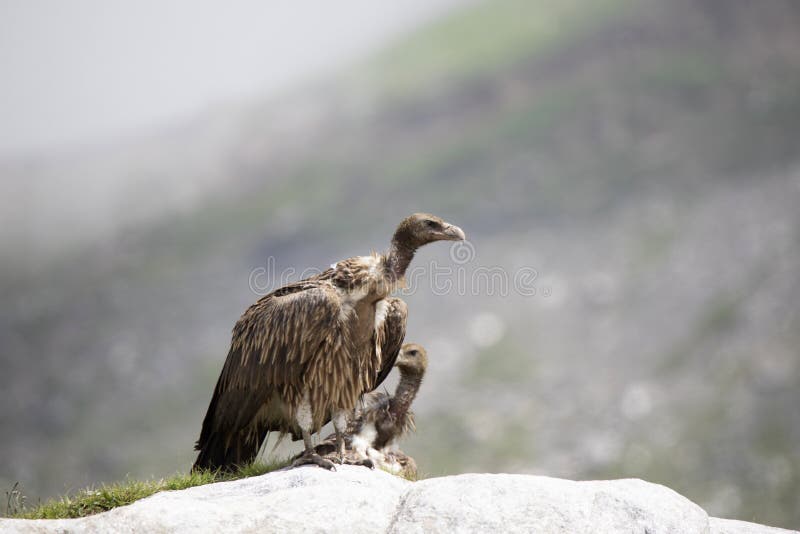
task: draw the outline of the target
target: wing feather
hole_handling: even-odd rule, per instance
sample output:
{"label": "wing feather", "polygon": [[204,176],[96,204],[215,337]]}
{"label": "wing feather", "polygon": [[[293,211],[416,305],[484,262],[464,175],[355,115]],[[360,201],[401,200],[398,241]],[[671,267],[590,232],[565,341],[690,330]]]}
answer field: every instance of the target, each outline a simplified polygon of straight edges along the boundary
{"label": "wing feather", "polygon": [[[379,363],[378,372],[372,385],[370,391],[374,391],[387,378],[395,363],[403,343],[406,331],[407,309],[405,302],[398,298],[388,298],[386,302],[387,308],[385,318],[381,325],[376,329],[376,353],[374,356]],[[378,355],[377,347],[381,347]]]}
{"label": "wing feather", "polygon": [[[284,433],[293,431],[293,410],[300,401],[308,380],[317,381],[322,377],[308,377],[305,371],[314,366],[318,375],[320,365],[312,366],[313,360],[322,356],[336,343],[337,325],[341,303],[335,288],[321,276],[282,288],[260,299],[245,312],[234,327],[230,349],[207,412],[196,448],[200,452],[195,467],[208,468],[226,467],[247,463],[255,458],[269,430],[278,430]],[[280,401],[281,406],[269,405]]]}

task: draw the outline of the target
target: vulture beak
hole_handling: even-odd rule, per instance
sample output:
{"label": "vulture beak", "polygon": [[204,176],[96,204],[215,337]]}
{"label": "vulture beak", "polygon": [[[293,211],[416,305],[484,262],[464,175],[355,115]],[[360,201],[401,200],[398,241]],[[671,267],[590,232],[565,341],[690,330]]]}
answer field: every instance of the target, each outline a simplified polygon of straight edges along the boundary
{"label": "vulture beak", "polygon": [[395,367],[396,367],[403,363],[406,359],[405,350],[401,349],[395,361],[394,366]]}
{"label": "vulture beak", "polygon": [[454,225],[447,225],[443,232],[445,240],[457,241],[461,241],[466,239],[465,234],[462,229]]}

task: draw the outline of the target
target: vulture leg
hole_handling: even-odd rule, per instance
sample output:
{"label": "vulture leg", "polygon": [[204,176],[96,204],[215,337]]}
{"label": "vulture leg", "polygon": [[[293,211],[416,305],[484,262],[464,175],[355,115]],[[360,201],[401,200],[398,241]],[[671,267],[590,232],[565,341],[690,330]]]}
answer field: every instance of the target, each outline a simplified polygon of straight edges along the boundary
{"label": "vulture leg", "polygon": [[346,412],[342,411],[335,414],[333,418],[333,422],[336,438],[336,454],[338,463],[343,463],[345,456],[345,446],[344,433],[347,427],[347,421]]}
{"label": "vulture leg", "polygon": [[312,464],[330,470],[336,470],[333,462],[320,456],[315,450],[311,438],[311,433],[303,428],[302,433],[305,446],[305,452],[292,462],[292,467],[298,467],[304,465],[308,465]]}
{"label": "vulture leg", "polygon": [[313,464],[329,470],[335,470],[334,463],[320,456],[316,451],[313,445],[311,437],[311,431],[313,427],[313,419],[310,404],[308,398],[307,392],[304,400],[298,408],[296,415],[296,421],[301,430],[305,448],[304,453],[292,462],[292,467]]}
{"label": "vulture leg", "polygon": [[332,419],[336,438],[336,449],[334,461],[341,464],[358,465],[374,469],[374,464],[371,459],[367,458],[353,460],[346,457],[346,447],[344,435],[347,429],[348,420],[346,411],[342,411],[335,414]]}

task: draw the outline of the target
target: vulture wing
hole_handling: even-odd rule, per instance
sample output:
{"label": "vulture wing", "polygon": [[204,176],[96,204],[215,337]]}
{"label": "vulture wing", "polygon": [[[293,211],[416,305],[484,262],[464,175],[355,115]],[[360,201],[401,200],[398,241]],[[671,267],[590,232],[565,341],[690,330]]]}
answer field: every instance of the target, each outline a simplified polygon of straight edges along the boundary
{"label": "vulture wing", "polygon": [[[373,337],[373,347],[380,347],[380,352],[373,348],[372,358],[380,364],[375,366],[378,370],[370,388],[362,398],[362,411],[367,404],[378,399],[381,394],[388,399],[388,395],[384,393],[373,393],[374,398],[366,394],[377,389],[384,381],[392,370],[401,349],[405,335],[407,314],[407,307],[404,301],[398,298],[388,298],[383,301],[383,310],[377,313],[383,314],[384,320],[378,324]],[[292,435],[293,442],[301,439],[300,435]],[[330,420],[329,416],[324,419],[323,424],[327,424]]]}
{"label": "vulture wing", "polygon": [[293,423],[287,416],[287,407],[297,406],[303,396],[304,376],[317,358],[324,357],[336,340],[337,325],[341,304],[335,289],[323,275],[281,288],[257,301],[242,316],[234,327],[230,350],[218,381],[195,448],[200,451],[194,468],[225,469],[250,463],[256,456],[269,430],[291,432]]}
{"label": "vulture wing", "polygon": [[395,363],[403,343],[406,331],[407,307],[404,301],[398,298],[390,298],[386,300],[385,318],[376,330],[376,341],[375,346],[381,346],[380,355],[375,355],[380,361],[379,371],[373,384],[371,390],[375,390],[387,378]]}
{"label": "vulture wing", "polygon": [[363,418],[368,413],[379,410],[383,407],[388,406],[388,403],[391,397],[386,391],[374,391],[367,394],[363,395],[361,402],[356,408],[355,419]]}

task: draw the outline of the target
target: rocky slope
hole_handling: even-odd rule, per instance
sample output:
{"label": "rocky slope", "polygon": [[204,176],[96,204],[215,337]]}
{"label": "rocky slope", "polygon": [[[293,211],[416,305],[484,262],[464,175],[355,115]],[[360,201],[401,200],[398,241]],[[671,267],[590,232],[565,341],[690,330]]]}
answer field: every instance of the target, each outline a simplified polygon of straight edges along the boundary
{"label": "rocky slope", "polygon": [[[605,0],[500,0],[479,3],[413,35],[375,60],[381,89],[362,79],[276,100],[252,102],[145,141],[149,149],[125,145],[70,166],[59,161],[41,175],[26,166],[3,170],[43,194],[43,205],[15,202],[15,209],[0,213],[1,231],[20,231],[25,246],[3,248],[0,276],[0,492],[19,482],[30,503],[104,481],[160,476],[190,467],[193,446],[238,315],[288,269],[322,268],[342,258],[382,247],[399,219],[415,210],[431,211],[463,226],[474,246],[473,260],[457,264],[442,247],[422,251],[414,263],[424,271],[409,295],[409,339],[430,347],[431,366],[415,406],[419,431],[402,446],[435,476],[472,471],[547,473],[570,479],[641,478],[668,485],[714,514],[795,528],[800,522],[800,277],[800,4],[794,0],[676,0],[672,2]],[[132,175],[135,188],[69,225],[44,208],[65,201],[49,187],[48,175],[66,181],[89,174],[111,183]],[[88,224],[110,236],[46,261],[36,260],[40,233],[62,244],[67,231],[83,233]],[[502,270],[510,286],[524,269],[535,269],[535,296],[479,279],[490,268]],[[453,269],[449,289],[435,286],[435,268]],[[251,286],[251,275],[267,268],[275,277]],[[169,212],[162,218],[134,224],[154,212]]]}
{"label": "rocky slope", "polygon": [[70,532],[179,532],[341,532],[356,533],[465,532],[592,533],[596,534],[630,532],[654,534],[681,533],[740,534],[779,534],[791,531],[744,522],[712,518],[697,505],[666,487],[636,479],[578,482],[539,476],[506,474],[466,474],[410,482],[379,471],[370,471],[360,467],[342,466],[335,473],[312,467],[278,471],[258,477],[157,494],[128,506],[90,517],[71,520],[0,520],[0,531],[21,533]]}

